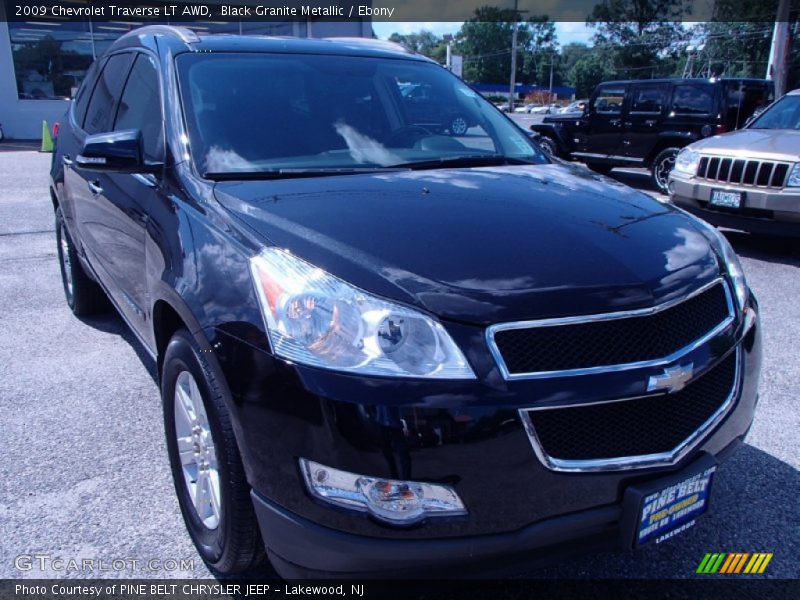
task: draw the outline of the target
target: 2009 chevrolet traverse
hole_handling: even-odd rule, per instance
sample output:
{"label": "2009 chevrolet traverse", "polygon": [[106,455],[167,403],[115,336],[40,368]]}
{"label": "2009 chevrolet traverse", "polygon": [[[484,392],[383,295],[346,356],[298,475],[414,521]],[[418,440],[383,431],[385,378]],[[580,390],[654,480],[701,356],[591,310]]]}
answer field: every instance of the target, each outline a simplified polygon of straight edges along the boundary
{"label": "2009 chevrolet traverse", "polygon": [[[109,299],[157,362],[169,457],[184,521],[199,552],[213,570],[226,574],[252,568],[267,555],[283,577],[356,573],[414,575],[433,569],[536,557],[564,548],[660,542],[693,525],[707,506],[716,466],[739,445],[752,423],[761,359],[758,307],[726,238],[688,214],[603,177],[548,158],[518,127],[444,68],[396,46],[370,41],[197,36],[187,29],[150,25],[119,38],[89,72],[59,132],[51,176],[59,254],[67,302],[77,316],[97,311]],[[402,89],[422,85],[448,115],[457,109],[470,125],[467,130],[431,129],[413,122]]]}

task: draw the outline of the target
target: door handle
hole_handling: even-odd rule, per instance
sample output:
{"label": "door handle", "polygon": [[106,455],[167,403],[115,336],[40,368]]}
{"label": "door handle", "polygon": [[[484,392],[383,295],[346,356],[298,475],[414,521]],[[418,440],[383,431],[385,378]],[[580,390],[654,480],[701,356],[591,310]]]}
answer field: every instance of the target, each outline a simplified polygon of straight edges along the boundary
{"label": "door handle", "polygon": [[632,127],[633,123],[631,122],[626,122],[623,124],[627,127]]}
{"label": "door handle", "polygon": [[645,121],[645,124],[652,127],[652,126],[656,125],[657,121],[658,120],[652,119],[650,119]]}
{"label": "door handle", "polygon": [[611,119],[610,121],[609,119],[609,124],[613,126],[619,126],[621,123],[621,119]]}
{"label": "door handle", "polygon": [[69,155],[65,155],[63,156],[62,157],[62,161],[65,166],[70,167],[72,166],[74,161],[71,159]]}
{"label": "door handle", "polygon": [[103,189],[99,185],[97,181],[88,181],[87,184],[90,191],[95,195],[99,195],[103,193]]}

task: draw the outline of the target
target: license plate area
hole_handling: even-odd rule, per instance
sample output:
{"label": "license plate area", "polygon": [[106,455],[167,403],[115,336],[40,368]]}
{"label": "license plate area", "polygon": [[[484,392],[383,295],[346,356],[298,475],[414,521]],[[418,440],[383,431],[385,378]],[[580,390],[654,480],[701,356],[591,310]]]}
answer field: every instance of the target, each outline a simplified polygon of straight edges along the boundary
{"label": "license plate area", "polygon": [[742,207],[744,203],[744,196],[742,192],[725,190],[713,189],[711,192],[709,203],[714,206],[737,209]]}
{"label": "license plate area", "polygon": [[716,468],[716,463],[712,457],[706,455],[689,469],[677,475],[629,487],[624,493],[624,512],[621,527],[622,542],[624,547],[633,548],[650,543],[661,543],[687,530],[695,525],[697,518],[708,510],[711,489]]}

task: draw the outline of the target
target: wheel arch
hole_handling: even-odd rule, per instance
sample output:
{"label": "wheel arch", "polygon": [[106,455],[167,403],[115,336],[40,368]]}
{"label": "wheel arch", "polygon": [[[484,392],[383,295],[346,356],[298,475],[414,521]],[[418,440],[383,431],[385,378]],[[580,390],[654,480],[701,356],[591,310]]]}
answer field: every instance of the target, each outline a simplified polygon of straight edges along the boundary
{"label": "wheel arch", "polygon": [[160,379],[162,373],[163,361],[167,346],[173,335],[180,329],[185,329],[194,337],[201,348],[209,348],[210,344],[200,325],[185,305],[179,300],[162,296],[155,301],[152,308],[152,336],[157,364],[157,371]]}
{"label": "wheel arch", "polygon": [[647,168],[652,167],[653,162],[660,152],[671,147],[681,149],[697,140],[681,137],[665,137],[660,139],[659,139],[645,159],[645,164]]}
{"label": "wheel arch", "polygon": [[530,130],[536,133],[541,137],[547,137],[554,143],[560,156],[570,156],[570,150],[566,141],[562,129],[550,124],[538,123],[529,126]]}

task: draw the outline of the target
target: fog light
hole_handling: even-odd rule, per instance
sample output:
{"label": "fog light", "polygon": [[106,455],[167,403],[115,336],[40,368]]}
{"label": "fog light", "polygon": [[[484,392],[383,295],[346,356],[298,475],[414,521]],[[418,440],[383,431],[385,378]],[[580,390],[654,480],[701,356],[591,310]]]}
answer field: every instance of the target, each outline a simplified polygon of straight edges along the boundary
{"label": "fog light", "polygon": [[448,486],[421,482],[391,480],[364,476],[335,469],[301,458],[299,463],[307,488],[314,497],[331,504],[363,512],[367,512],[377,519],[395,525],[408,525],[416,523],[428,517],[466,515],[467,511],[463,503],[453,489]]}

